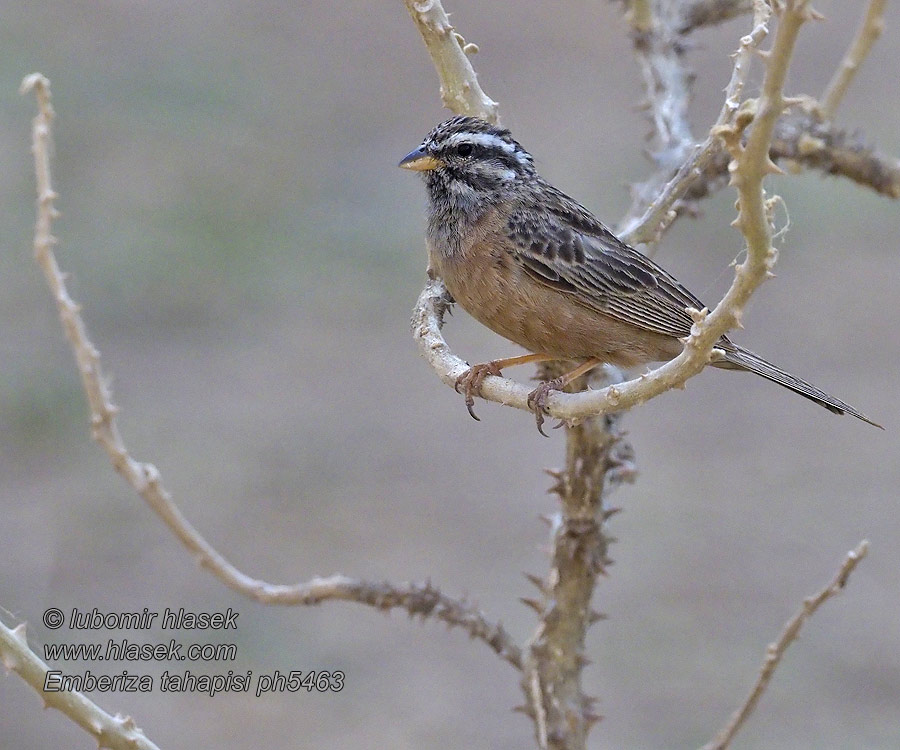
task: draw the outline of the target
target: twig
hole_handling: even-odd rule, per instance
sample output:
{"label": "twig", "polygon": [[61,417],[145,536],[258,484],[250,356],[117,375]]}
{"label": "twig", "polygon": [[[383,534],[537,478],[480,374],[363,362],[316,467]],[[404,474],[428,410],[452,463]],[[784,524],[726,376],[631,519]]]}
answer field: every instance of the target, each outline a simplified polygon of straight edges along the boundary
{"label": "twig", "polygon": [[833,119],[839,105],[863,61],[868,55],[872,47],[884,29],[884,11],[887,0],[870,0],[866,12],[851,44],[821,98],[821,114],[827,120]]}
{"label": "twig", "polygon": [[0,621],[0,662],[8,670],[16,673],[37,692],[45,707],[55,708],[71,719],[79,726],[94,737],[99,748],[109,748],[113,750],[159,750],[158,746],[148,739],[130,716],[111,715],[81,693],[72,691],[43,691],[49,667],[28,647],[24,622],[11,630]]}
{"label": "twig", "polygon": [[205,539],[183,516],[162,483],[160,473],[154,465],[136,461],[129,453],[118,430],[115,406],[101,366],[100,354],[89,338],[77,304],[72,301],[52,250],[56,241],[51,232],[52,220],[57,214],[52,202],[56,196],[52,189],[49,159],[53,111],[50,102],[49,80],[39,74],[32,74],[23,81],[22,92],[35,90],[40,110],[33,123],[33,147],[37,179],[38,207],[34,246],[35,256],[45,275],[55,300],[63,326],[76,358],[90,408],[93,437],[107,453],[115,468],[141,496],[200,564],[228,587],[261,603],[283,605],[310,605],[329,600],[353,601],[382,609],[403,608],[411,614],[434,618],[466,630],[471,637],[484,641],[498,654],[517,668],[521,667],[521,651],[501,625],[489,622],[483,613],[461,601],[446,596],[429,583],[398,585],[360,581],[342,576],[319,578],[292,585],[273,584],[250,577],[236,568]]}
{"label": "twig", "polygon": [[804,600],[802,607],[785,625],[778,639],[768,646],[763,664],[758,677],[745,701],[733,714],[726,725],[712,741],[704,746],[701,750],[725,750],[735,735],[755,708],[768,686],[788,647],[798,638],[801,628],[820,606],[843,590],[849,577],[868,552],[868,540],[863,540],[855,549],[849,552],[833,580],[819,592]]}
{"label": "twig", "polygon": [[403,0],[425,43],[439,76],[442,103],[454,113],[477,116],[495,124],[499,122],[498,104],[488,97],[481,88],[467,54],[477,52],[477,46],[469,44],[454,30],[439,0]]}

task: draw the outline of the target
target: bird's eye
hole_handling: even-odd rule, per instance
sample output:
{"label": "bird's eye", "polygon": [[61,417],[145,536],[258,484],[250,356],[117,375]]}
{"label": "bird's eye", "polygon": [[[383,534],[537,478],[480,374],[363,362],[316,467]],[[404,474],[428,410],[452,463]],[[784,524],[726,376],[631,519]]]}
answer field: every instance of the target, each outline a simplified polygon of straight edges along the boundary
{"label": "bird's eye", "polygon": [[472,155],[473,149],[473,145],[470,143],[462,143],[457,146],[456,151],[459,156],[464,157],[468,157]]}

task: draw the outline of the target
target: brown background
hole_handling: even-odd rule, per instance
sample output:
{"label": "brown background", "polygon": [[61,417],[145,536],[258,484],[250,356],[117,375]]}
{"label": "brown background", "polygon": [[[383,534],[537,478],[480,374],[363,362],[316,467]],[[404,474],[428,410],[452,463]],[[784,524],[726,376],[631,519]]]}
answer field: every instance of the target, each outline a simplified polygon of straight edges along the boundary
{"label": "brown background", "polygon": [[[53,633],[39,623],[44,608],[239,610],[238,659],[223,670],[342,669],[347,687],[337,695],[240,696],[92,694],[110,712],[131,713],[161,747],[522,748],[532,744],[529,722],[508,709],[521,701],[515,671],[460,633],[347,604],[301,609],[264,608],[234,594],[199,569],[91,443],[77,374],[31,252],[33,179],[28,148],[33,101],[15,94],[22,75],[39,69],[52,79],[58,116],[55,177],[60,197],[60,258],[114,383],[124,437],[136,456],[157,464],[185,514],[245,572],[286,583],[334,571],[378,580],[432,580],[451,595],[466,594],[525,640],[535,619],[516,599],[530,592],[520,572],[545,572],[545,530],[536,517],[554,508],[542,469],[561,462],[562,434],[543,440],[527,415],[483,403],[478,424],[417,356],[406,321],[423,279],[423,186],[394,165],[442,117],[435,74],[401,2],[30,3],[5,9],[0,51],[0,599],[6,623],[28,620],[31,645],[115,637],[168,641],[168,633]],[[627,416],[642,475],[614,498],[626,511],[613,521],[615,565],[599,587],[596,604],[611,618],[591,630],[586,681],[606,718],[592,734],[592,747],[693,748],[709,738],[749,687],[766,645],[800,601],[830,577],[847,549],[868,536],[873,550],[843,597],[824,608],[793,649],[736,748],[897,748],[900,735],[900,577],[898,323],[898,205],[847,183],[813,174],[770,181],[791,210],[776,281],[759,290],[738,340],[883,421],[886,433],[824,411],[760,379],[711,371]],[[647,175],[638,74],[618,7],[607,3],[451,2],[457,26],[483,49],[475,59],[483,84],[546,177],[613,223],[628,206],[626,184]],[[711,303],[725,290],[742,239],[731,227],[733,193],[724,191],[668,235],[658,259]],[[839,122],[898,154],[900,12],[891,4],[887,31],[840,112]],[[12,676],[0,678],[0,747],[89,747],[91,740]],[[829,21],[805,28],[790,91],[820,93],[851,35],[862,3],[819,2]],[[735,43],[747,19],[696,35],[696,133],[717,113]],[[458,353],[472,361],[517,351],[458,313],[445,331]],[[70,671],[219,671],[215,665],[92,664],[65,665]]]}

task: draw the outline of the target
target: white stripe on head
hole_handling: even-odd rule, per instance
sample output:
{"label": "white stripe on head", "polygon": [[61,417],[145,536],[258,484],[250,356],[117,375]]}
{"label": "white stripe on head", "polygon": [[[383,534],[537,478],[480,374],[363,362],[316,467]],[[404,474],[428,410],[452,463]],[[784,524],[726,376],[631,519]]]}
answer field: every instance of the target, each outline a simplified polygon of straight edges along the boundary
{"label": "white stripe on head", "polygon": [[528,153],[521,149],[514,151],[514,156],[518,162],[524,166],[531,166],[533,163],[533,159]]}
{"label": "white stripe on head", "polygon": [[451,135],[446,142],[449,145],[454,146],[463,143],[469,143],[482,146],[489,148],[498,148],[506,152],[511,154],[516,150],[514,144],[508,142],[494,134],[490,133],[459,132]]}

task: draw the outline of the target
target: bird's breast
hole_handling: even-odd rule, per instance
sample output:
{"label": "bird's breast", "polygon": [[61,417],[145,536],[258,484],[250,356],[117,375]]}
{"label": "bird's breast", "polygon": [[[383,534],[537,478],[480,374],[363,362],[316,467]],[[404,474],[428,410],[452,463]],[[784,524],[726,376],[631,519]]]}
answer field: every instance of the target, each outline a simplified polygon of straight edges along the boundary
{"label": "bird's breast", "polygon": [[511,251],[502,246],[488,242],[474,242],[451,256],[431,246],[431,267],[444,281],[449,291],[464,310],[485,326],[530,351],[567,359],[577,360],[598,357],[619,366],[630,367],[675,356],[682,348],[675,339],[646,331],[612,318],[577,302],[573,296],[543,284],[529,276]]}

